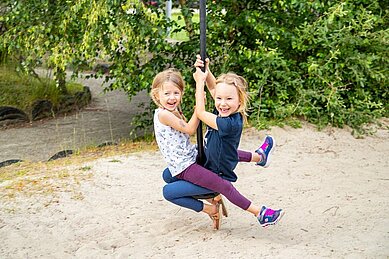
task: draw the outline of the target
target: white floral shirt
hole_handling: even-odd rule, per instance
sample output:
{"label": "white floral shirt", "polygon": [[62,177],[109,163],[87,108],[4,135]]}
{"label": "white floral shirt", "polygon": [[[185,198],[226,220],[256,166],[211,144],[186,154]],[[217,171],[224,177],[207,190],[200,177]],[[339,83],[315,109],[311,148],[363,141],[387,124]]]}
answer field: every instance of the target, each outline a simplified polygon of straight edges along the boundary
{"label": "white floral shirt", "polygon": [[167,163],[172,176],[176,176],[192,164],[196,162],[197,153],[197,149],[196,145],[190,143],[190,139],[188,134],[179,131],[169,126],[162,124],[159,120],[158,113],[163,109],[159,108],[155,110],[154,117],[154,130],[157,143],[162,154],[164,158]]}

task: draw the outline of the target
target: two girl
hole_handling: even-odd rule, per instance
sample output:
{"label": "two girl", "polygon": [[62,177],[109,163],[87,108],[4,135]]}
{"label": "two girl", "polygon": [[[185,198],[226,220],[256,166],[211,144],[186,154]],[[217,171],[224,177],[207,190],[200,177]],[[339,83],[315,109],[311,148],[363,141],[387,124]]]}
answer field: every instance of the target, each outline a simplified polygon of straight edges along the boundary
{"label": "two girl", "polygon": [[[261,226],[265,226],[277,223],[283,214],[283,210],[273,210],[264,206],[260,207],[253,205],[249,200],[239,193],[231,183],[237,180],[234,170],[238,161],[255,162],[259,165],[269,166],[269,157],[273,149],[274,141],[271,136],[267,136],[264,143],[254,153],[238,150],[238,147],[242,131],[244,114],[247,103],[246,82],[243,78],[231,73],[221,75],[216,82],[206,63],[206,73],[201,72],[200,67],[204,65],[198,58],[194,75],[196,83],[196,106],[193,114],[188,122],[181,112],[180,104],[184,90],[184,82],[179,72],[169,69],[158,74],[154,79],[151,92],[152,99],[158,106],[154,115],[154,127],[156,139],[161,152],[167,162],[172,178],[183,180],[222,194],[232,203],[256,216]],[[195,199],[190,196],[180,197],[174,196],[177,200],[172,201],[179,205],[198,211],[204,212],[211,216],[215,216],[215,228],[217,228],[221,218],[218,214],[219,204],[207,204]],[[190,143],[189,136],[195,133],[200,119],[208,126],[205,138],[205,149],[206,161],[204,167],[196,163],[197,152],[196,146]],[[215,102],[215,113],[205,111],[204,85],[206,81]]]}

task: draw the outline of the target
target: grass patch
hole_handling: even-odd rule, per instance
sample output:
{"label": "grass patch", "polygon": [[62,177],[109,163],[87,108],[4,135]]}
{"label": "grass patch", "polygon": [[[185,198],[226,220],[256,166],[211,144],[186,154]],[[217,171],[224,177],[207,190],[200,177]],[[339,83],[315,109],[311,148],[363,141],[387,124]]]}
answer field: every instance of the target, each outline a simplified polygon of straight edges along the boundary
{"label": "grass patch", "polygon": [[[185,29],[185,22],[181,12],[173,12],[172,15],[172,20],[176,22],[177,22],[178,27],[174,27],[173,26],[172,31],[182,28],[182,29],[177,32],[173,33],[171,33],[170,38],[179,41],[185,41],[189,40],[189,37],[187,32]],[[195,24],[199,24],[199,14],[198,12],[194,12],[192,19],[193,23]]]}
{"label": "grass patch", "polygon": [[[45,78],[35,78],[35,77],[17,72],[13,65],[3,64],[0,67],[0,106],[11,106],[22,110],[27,113],[31,112],[33,103],[38,100],[48,100],[52,103],[54,107],[58,107],[61,95],[59,90],[53,80]],[[83,90],[83,86],[77,83],[71,82],[66,85],[70,95]]]}
{"label": "grass patch", "polygon": [[[88,162],[107,157],[122,155],[126,155],[142,151],[155,151],[158,149],[155,141],[123,141],[117,145],[101,147],[89,147],[81,150],[75,155],[57,160],[44,162],[21,162],[0,168],[0,200],[7,199],[12,199],[20,195],[29,197],[35,195],[49,195],[54,196],[60,192],[71,192],[74,199],[82,199],[83,195],[79,189],[80,182],[93,179],[93,167]],[[117,159],[113,159],[109,162],[121,162]]]}

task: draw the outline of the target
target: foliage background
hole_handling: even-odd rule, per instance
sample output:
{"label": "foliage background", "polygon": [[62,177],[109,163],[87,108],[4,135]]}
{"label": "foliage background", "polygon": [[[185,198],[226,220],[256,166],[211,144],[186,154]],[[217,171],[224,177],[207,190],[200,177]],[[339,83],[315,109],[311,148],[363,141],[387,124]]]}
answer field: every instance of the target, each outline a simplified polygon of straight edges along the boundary
{"label": "foliage background", "polygon": [[[388,114],[388,10],[385,1],[357,0],[353,1],[251,0],[225,0],[221,1],[207,1],[207,50],[214,74],[232,71],[244,76],[250,84],[251,106],[249,112],[250,123],[258,128],[269,126],[269,120],[293,123],[293,118],[302,118],[322,127],[330,124],[339,127],[347,125],[360,130],[363,125]],[[46,66],[54,71],[59,88],[64,84],[64,70],[73,69],[74,76],[100,62],[109,63],[110,73],[106,80],[115,79],[108,90],[125,89],[130,98],[143,89],[149,90],[153,77],[165,68],[174,67],[181,71],[187,83],[187,88],[184,103],[185,112],[188,116],[194,104],[194,94],[192,74],[195,56],[199,51],[199,33],[197,20],[192,21],[194,10],[188,6],[194,6],[197,1],[179,0],[179,7],[184,24],[166,19],[163,0],[159,7],[146,6],[138,1],[94,0],[59,1],[49,0],[32,0],[28,1],[6,1],[0,5],[1,23],[0,54],[18,61],[23,70],[31,73],[36,66]],[[185,31],[189,40],[177,42],[168,41],[168,27],[173,34]],[[137,119],[139,125],[151,123],[147,111]],[[91,76],[104,76],[100,73]]]}

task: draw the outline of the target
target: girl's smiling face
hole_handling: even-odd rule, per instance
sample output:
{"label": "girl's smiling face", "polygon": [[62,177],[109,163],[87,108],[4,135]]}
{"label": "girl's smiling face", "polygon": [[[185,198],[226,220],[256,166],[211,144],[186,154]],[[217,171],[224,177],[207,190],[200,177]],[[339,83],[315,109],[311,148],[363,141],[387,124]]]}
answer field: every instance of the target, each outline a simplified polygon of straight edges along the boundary
{"label": "girl's smiling face", "polygon": [[172,83],[172,82],[168,81],[163,84],[159,92],[159,99],[160,105],[161,105],[166,109],[170,111],[175,111],[180,104],[182,96],[182,93],[179,88]]}
{"label": "girl's smiling face", "polygon": [[221,117],[227,117],[236,112],[240,106],[240,102],[237,88],[233,85],[224,83],[218,83],[215,88],[215,106],[218,112]]}

